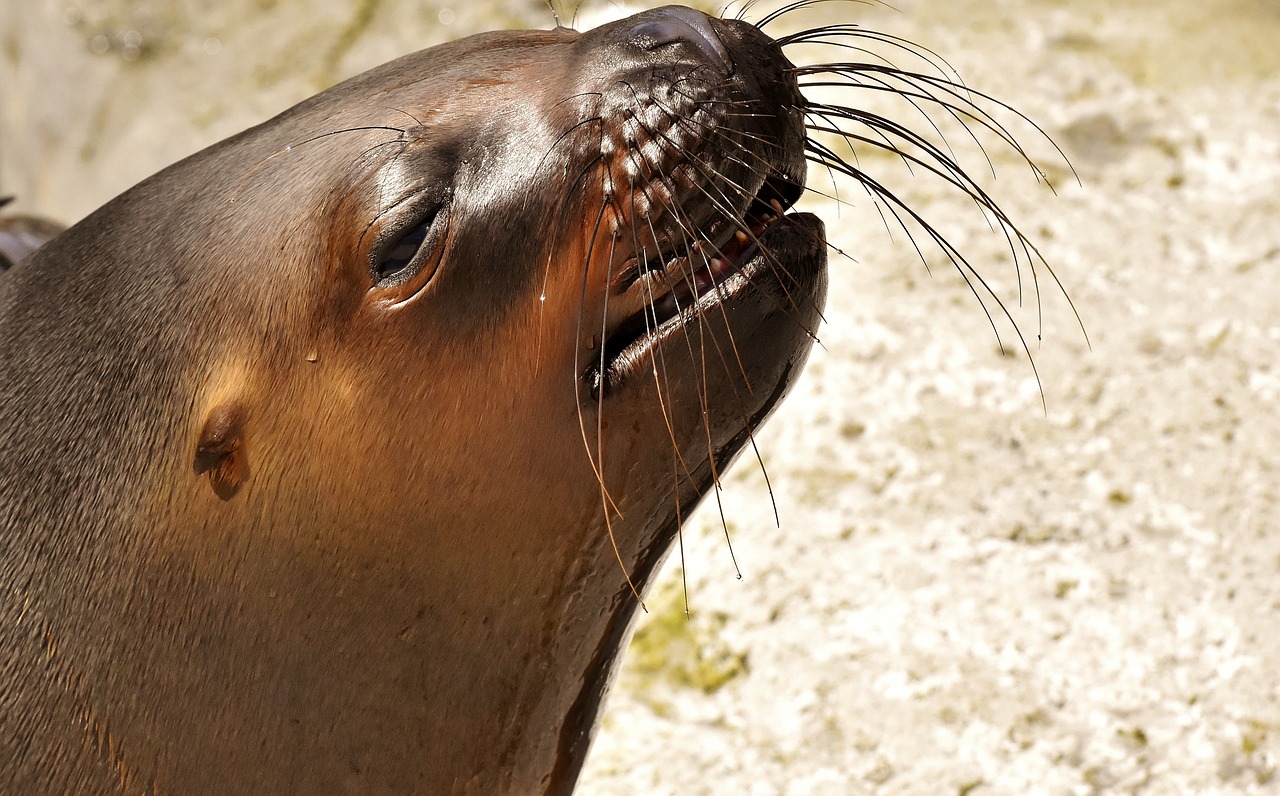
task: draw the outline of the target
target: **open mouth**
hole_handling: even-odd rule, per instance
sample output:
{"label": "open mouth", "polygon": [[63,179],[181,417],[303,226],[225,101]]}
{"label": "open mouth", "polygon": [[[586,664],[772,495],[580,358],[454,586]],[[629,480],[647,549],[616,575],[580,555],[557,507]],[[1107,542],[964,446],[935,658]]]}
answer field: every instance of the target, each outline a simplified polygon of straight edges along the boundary
{"label": "open mouth", "polygon": [[632,373],[650,351],[711,308],[745,290],[757,275],[780,266],[769,242],[779,228],[789,226],[791,218],[785,214],[799,196],[803,188],[782,177],[769,178],[741,218],[718,217],[704,229],[682,236],[642,261],[638,256],[624,264],[613,288],[641,304],[639,310],[614,324],[606,337],[599,357],[594,357],[584,374],[593,399],[606,395]]}

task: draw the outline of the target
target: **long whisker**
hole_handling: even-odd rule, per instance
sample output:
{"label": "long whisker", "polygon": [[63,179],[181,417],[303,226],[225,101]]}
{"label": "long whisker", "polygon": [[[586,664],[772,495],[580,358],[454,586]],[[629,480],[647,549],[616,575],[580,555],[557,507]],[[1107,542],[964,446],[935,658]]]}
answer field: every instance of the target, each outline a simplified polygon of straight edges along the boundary
{"label": "long whisker", "polygon": [[631,578],[621,554],[613,528],[612,514],[616,513],[621,517],[621,512],[609,493],[602,468],[602,462],[593,454],[587,434],[581,407],[581,380],[576,376],[583,370],[579,359],[590,269],[589,265],[603,220],[611,199],[606,195],[602,201],[593,228],[590,240],[586,250],[575,343],[574,379],[577,413],[582,441],[600,486],[602,506],[608,536],[618,564],[630,590],[644,611],[648,612],[645,604]]}
{"label": "long whisker", "polygon": [[758,22],[754,23],[756,27],[762,29],[778,19],[788,14],[807,8],[830,2],[846,2],[867,5],[876,5],[870,0],[795,0],[768,14]]}
{"label": "long whisker", "polygon": [[398,137],[387,143],[398,142],[407,134],[407,130],[393,126],[381,125],[365,125],[328,131],[320,133],[287,145],[260,160],[247,170],[233,191],[229,201],[235,203],[243,187],[256,173],[268,163],[278,157],[292,153],[304,146],[334,136],[350,133],[376,131],[387,131],[397,133]]}
{"label": "long whisker", "polygon": [[[910,170],[920,167],[970,197],[983,212],[988,224],[1005,237],[1017,277],[1018,301],[1021,305],[1023,263],[1029,264],[1037,311],[1037,339],[1043,332],[1043,306],[1040,295],[1039,268],[1044,268],[1068,303],[1087,344],[1088,335],[1079,312],[1060,279],[1035,246],[981,186],[961,166],[944,133],[925,110],[924,104],[933,105],[953,120],[976,143],[993,175],[995,166],[974,130],[988,130],[1029,165],[1035,178],[1053,188],[1044,173],[1003,123],[993,116],[990,108],[1008,112],[1040,134],[1070,168],[1060,148],[1032,121],[1006,103],[964,85],[949,64],[931,51],[895,37],[867,31],[853,25],[840,24],[808,29],[779,39],[783,46],[799,43],[821,44],[878,55],[865,45],[880,43],[918,56],[937,71],[936,75],[901,69],[888,63],[842,62],[798,66],[792,70],[805,90],[824,88],[873,91],[896,96],[917,109],[941,144],[899,122],[847,105],[806,101],[810,131],[838,136],[855,158],[858,146],[869,146],[895,154]],[[867,173],[809,137],[809,145],[815,163],[855,178],[875,198],[878,211],[881,199],[910,237],[911,229],[902,223],[910,208],[886,195],[886,186],[863,179]],[[957,260],[957,252],[933,227],[924,230],[968,278],[979,276],[969,263]],[[1002,314],[1014,321],[985,280],[976,281],[1002,309]],[[840,122],[856,123],[871,135],[860,133]]]}

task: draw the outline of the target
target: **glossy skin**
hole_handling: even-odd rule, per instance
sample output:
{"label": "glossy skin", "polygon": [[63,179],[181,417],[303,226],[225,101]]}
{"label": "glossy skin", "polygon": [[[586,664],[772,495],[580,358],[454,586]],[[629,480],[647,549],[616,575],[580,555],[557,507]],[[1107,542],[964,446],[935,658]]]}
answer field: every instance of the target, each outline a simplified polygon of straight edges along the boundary
{"label": "glossy skin", "polygon": [[[647,303],[615,281],[625,260],[688,225],[712,224],[729,203],[739,217],[768,177],[796,175],[801,134],[779,53],[753,27],[714,21],[715,41],[687,13],[658,10],[584,34],[566,30],[485,34],[408,56],[350,80],[150,178],[85,219],[0,280],[0,710],[0,791],[28,793],[568,793],[577,779],[602,699],[638,604],[626,575],[641,592],[714,473],[739,451],[800,371],[826,290],[821,224],[806,216],[774,224],[750,265],[614,368],[602,398],[584,376],[600,345]],[[706,92],[703,109],[726,97],[760,110],[673,130],[714,192],[688,187],[680,213],[638,209],[648,178],[631,175],[619,125],[671,81]],[[379,281],[378,264],[403,233],[430,219],[415,263]],[[709,123],[740,126],[739,132],[693,141]],[[772,141],[765,156],[742,157],[743,141]]]}

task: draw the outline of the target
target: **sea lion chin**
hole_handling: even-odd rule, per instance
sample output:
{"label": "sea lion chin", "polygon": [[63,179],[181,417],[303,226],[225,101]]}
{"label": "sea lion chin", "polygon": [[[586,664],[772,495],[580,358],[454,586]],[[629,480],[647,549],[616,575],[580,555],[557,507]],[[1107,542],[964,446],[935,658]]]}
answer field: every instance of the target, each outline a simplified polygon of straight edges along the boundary
{"label": "sea lion chin", "polygon": [[0,279],[0,528],[0,678],[0,780],[9,792],[354,793],[568,793],[576,780],[610,676],[645,587],[688,514],[785,394],[808,354],[826,293],[825,237],[815,216],[786,213],[804,186],[803,101],[782,50],[754,26],[669,6],[584,33],[564,29],[483,34],[408,56],[354,78],[145,180],[49,243]]}

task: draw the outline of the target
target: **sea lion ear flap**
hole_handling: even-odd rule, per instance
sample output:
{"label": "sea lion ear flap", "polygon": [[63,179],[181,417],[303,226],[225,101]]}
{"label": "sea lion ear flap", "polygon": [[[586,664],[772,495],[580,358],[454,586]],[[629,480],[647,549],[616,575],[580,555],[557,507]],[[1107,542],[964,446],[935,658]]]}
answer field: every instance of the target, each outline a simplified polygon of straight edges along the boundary
{"label": "sea lion ear flap", "polygon": [[246,448],[243,442],[246,410],[238,403],[226,403],[214,407],[207,417],[197,443],[194,459],[194,472],[198,475],[208,473],[211,487],[221,500],[231,500],[249,476]]}

